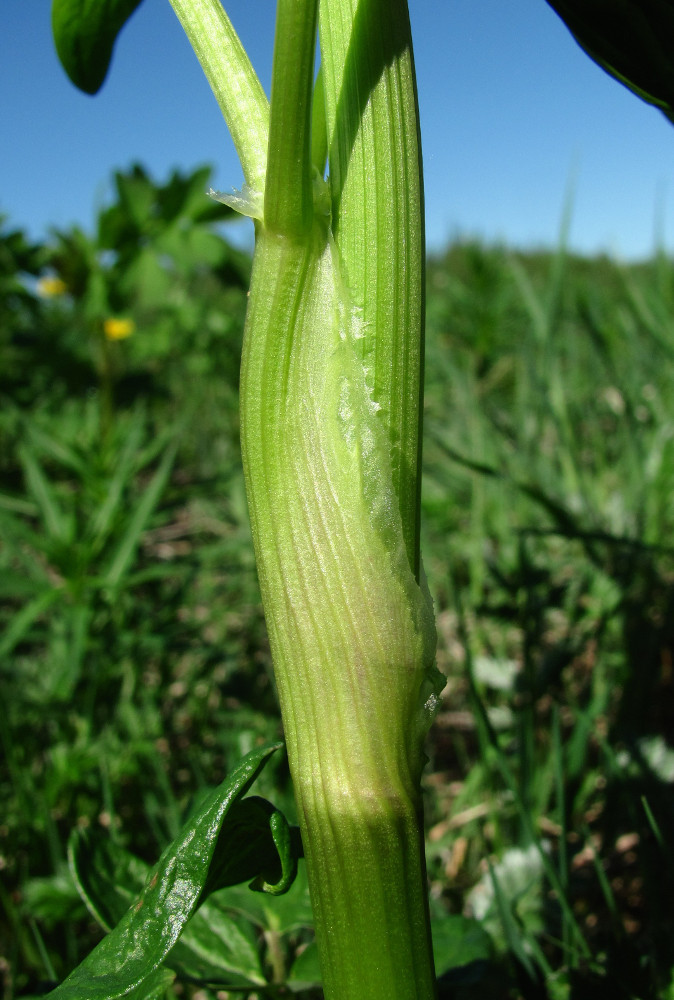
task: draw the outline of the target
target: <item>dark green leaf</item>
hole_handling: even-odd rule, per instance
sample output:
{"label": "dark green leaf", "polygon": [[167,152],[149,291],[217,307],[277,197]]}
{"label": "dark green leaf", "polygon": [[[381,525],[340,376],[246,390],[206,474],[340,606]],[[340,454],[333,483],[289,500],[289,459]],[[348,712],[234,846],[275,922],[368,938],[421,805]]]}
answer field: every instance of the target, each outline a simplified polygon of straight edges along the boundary
{"label": "dark green leaf", "polygon": [[54,1000],[115,1000],[143,984],[163,963],[174,947],[185,925],[197,906],[207,881],[212,858],[224,820],[234,804],[252,784],[270,755],[281,744],[273,744],[251,751],[221,785],[205,798],[200,808],[165,852],[150,873],[143,890],[115,928],[50,996]]}
{"label": "dark green leaf", "polygon": [[165,997],[167,989],[172,983],[176,975],[169,969],[163,967],[158,969],[150,976],[138,987],[125,995],[125,1000],[161,1000]]}
{"label": "dark green leaf", "polygon": [[80,89],[90,94],[96,93],[101,86],[107,73],[115,41],[120,30],[132,13],[140,4],[141,0],[52,0],[52,29],[57,53],[65,70],[73,83]]}
{"label": "dark green leaf", "polygon": [[[182,977],[229,986],[254,986],[264,982],[254,929],[245,917],[232,913],[222,900],[212,897],[193,914],[171,953],[171,967]],[[107,837],[85,829],[74,831],[69,844],[70,867],[79,893],[90,912],[107,932],[124,916],[148,878],[149,865],[126,851]]]}
{"label": "dark green leaf", "polygon": [[139,233],[144,233],[155,217],[156,192],[155,186],[145,170],[141,165],[135,163],[129,173],[116,172],[115,181],[121,206]]}
{"label": "dark green leaf", "polygon": [[172,952],[170,960],[172,968],[182,977],[228,989],[260,986],[266,982],[258,947],[257,938],[253,925],[244,918],[230,912],[218,894],[209,898],[193,916]]}
{"label": "dark green leaf", "polygon": [[298,866],[297,876],[290,889],[286,894],[274,896],[267,893],[251,892],[246,886],[236,885],[219,892],[217,897],[228,909],[244,916],[263,931],[283,935],[291,934],[312,928],[313,917],[308,888],[305,865]]}
{"label": "dark green leaf", "polygon": [[179,442],[174,439],[168,446],[157,469],[129,519],[126,530],[103,575],[104,585],[110,588],[114,591],[121,586],[125,576],[132,566],[134,557],[142,535],[152,514],[157,506],[168,483]]}
{"label": "dark green leaf", "polygon": [[658,107],[671,119],[674,112],[674,0],[546,0],[565,22],[582,48],[603,68],[644,100]]}
{"label": "dark green leaf", "polygon": [[464,917],[460,915],[448,915],[432,921],[432,929],[433,949],[436,971],[439,977],[479,962],[488,962],[492,957],[493,948],[491,938],[477,920]]}
{"label": "dark green leaf", "polygon": [[288,984],[296,991],[306,990],[320,986],[321,980],[321,972],[317,946],[315,942],[311,942],[298,956],[293,963],[288,978]]}
{"label": "dark green leaf", "polygon": [[[171,953],[171,966],[180,976],[230,987],[259,985],[264,979],[253,926],[245,916],[233,914],[221,899],[210,897],[192,916]],[[150,866],[113,842],[109,837],[85,829],[74,831],[69,844],[70,867],[79,893],[90,912],[108,933],[124,915],[140,892],[148,877]]]}
{"label": "dark green leaf", "polygon": [[62,510],[54,488],[32,450],[25,445],[19,449],[19,458],[22,464],[27,491],[38,505],[46,534],[50,538],[65,542],[70,541],[73,525],[70,519]]}
{"label": "dark green leaf", "polygon": [[120,921],[142,889],[148,877],[149,865],[114,843],[109,836],[98,834],[90,828],[77,828],[72,831],[68,846],[69,863],[74,882],[80,895],[90,912],[107,933]]}
{"label": "dark green leaf", "polygon": [[23,606],[12,619],[0,641],[0,660],[9,655],[19,642],[23,640],[36,620],[49,609],[51,605],[63,597],[63,590],[60,586],[43,591],[36,597]]}
{"label": "dark green leaf", "polygon": [[290,830],[283,814],[277,810],[267,801],[258,797],[249,797],[236,803],[223,827],[214,852],[208,879],[204,889],[204,897],[221,888],[253,880],[253,888],[276,895],[286,892],[295,878],[297,857],[292,848]]}

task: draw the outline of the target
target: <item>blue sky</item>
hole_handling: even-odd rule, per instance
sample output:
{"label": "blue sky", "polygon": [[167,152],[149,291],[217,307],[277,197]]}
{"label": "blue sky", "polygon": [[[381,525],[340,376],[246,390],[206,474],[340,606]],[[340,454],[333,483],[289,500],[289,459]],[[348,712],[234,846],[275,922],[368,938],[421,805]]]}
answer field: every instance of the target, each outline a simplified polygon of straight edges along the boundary
{"label": "blue sky", "polygon": [[[453,237],[477,237],[521,247],[553,246],[559,235],[565,199],[572,192],[571,247],[585,253],[608,251],[626,259],[647,256],[659,240],[674,250],[674,126],[609,78],[584,55],[544,0],[409,0],[418,76],[425,169],[428,245],[437,250]],[[92,228],[95,211],[109,199],[111,171],[141,161],[159,181],[174,167],[185,170],[212,162],[216,188],[239,187],[242,174],[219,110],[167,0],[144,0],[119,37],[110,74],[98,96],[90,97],[76,92],[59,66],[51,43],[48,0],[1,0],[0,9],[0,209],[13,225],[40,239],[51,226]],[[269,85],[275,0],[229,0],[225,5],[267,90]]]}

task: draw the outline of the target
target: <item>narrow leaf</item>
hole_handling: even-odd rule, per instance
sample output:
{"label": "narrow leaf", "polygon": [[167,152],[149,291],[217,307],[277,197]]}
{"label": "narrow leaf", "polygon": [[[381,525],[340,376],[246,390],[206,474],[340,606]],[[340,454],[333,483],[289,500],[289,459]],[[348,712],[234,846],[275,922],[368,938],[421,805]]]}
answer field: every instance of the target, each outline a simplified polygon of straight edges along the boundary
{"label": "narrow leaf", "polygon": [[104,575],[104,585],[114,589],[119,586],[130,567],[142,534],[166,487],[177,450],[177,441],[173,441],[166,450],[158,468],[142,496],[131,518],[126,531]]}
{"label": "narrow leaf", "polygon": [[318,4],[317,0],[305,0],[301,3],[291,0],[278,0],[272,76],[272,93],[269,144],[263,219],[268,230],[290,236],[306,235],[311,227],[313,214],[311,146],[312,95]]}
{"label": "narrow leaf", "polygon": [[141,444],[143,427],[140,421],[136,421],[130,427],[123,447],[116,462],[114,472],[107,485],[105,497],[93,518],[90,528],[91,534],[98,540],[105,539],[113,523],[124,496],[124,491],[130,480],[136,465],[137,454]]}
{"label": "narrow leaf", "polygon": [[35,621],[59,598],[63,599],[63,588],[55,587],[44,591],[21,608],[12,619],[0,641],[0,660],[9,655],[19,642],[21,642]]}
{"label": "narrow leaf", "polygon": [[32,450],[24,446],[19,450],[19,457],[23,468],[27,489],[39,507],[47,534],[50,538],[65,541],[67,537],[69,527],[68,520],[61,509],[54,490]]}

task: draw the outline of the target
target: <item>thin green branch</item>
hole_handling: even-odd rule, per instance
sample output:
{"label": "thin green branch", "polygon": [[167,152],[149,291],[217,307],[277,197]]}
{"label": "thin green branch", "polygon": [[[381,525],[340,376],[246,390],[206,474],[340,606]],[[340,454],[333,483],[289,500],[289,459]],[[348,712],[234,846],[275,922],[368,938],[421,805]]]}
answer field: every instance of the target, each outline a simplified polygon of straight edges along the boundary
{"label": "thin green branch", "polygon": [[242,167],[246,184],[254,191],[262,192],[264,188],[269,131],[269,105],[262,86],[238,37],[219,0],[170,0],[202,67],[219,105],[235,145]]}

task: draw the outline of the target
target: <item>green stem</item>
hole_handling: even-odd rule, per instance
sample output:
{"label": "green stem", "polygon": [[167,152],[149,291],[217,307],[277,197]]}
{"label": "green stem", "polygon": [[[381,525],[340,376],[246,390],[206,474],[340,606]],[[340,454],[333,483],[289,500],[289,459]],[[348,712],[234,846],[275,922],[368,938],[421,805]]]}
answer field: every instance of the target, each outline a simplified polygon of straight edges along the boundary
{"label": "green stem", "polygon": [[330,1000],[421,1000],[434,996],[420,820],[419,777],[423,763],[422,740],[429,721],[434,633],[431,610],[408,565],[400,522],[391,513],[394,502],[385,436],[370,411],[362,366],[355,349],[335,248],[320,218],[305,244],[261,230],[257,239],[242,362],[241,389],[242,446],[256,555],[309,874],[326,996]]}
{"label": "green stem", "polygon": [[304,822],[305,838],[310,844],[307,859],[325,997],[346,1000],[428,1000],[435,995],[433,964],[428,927],[425,869],[419,807],[405,796],[387,800],[378,789],[353,791],[339,814],[334,803],[315,788],[298,796]]}
{"label": "green stem", "polygon": [[218,102],[235,145],[242,167],[246,184],[254,191],[263,192],[269,131],[269,105],[263,89],[223,7],[219,0],[169,0],[184,29]]}
{"label": "green stem", "polygon": [[416,87],[407,0],[321,0],[320,35],[329,145],[333,230],[354,304],[360,311],[362,337],[359,344],[372,393],[387,425],[393,481],[401,516],[409,561],[419,578],[419,521],[424,339],[425,257],[423,195]]}
{"label": "green stem", "polygon": [[278,0],[272,79],[272,93],[268,159],[265,187],[264,222],[269,232],[280,232],[293,237],[305,236],[311,229],[313,214],[311,147],[311,108],[314,56],[318,8],[318,0]]}
{"label": "green stem", "polygon": [[[252,198],[231,199],[256,218],[256,243],[243,349],[240,388],[242,453],[256,557],[307,864],[326,1000],[433,1000],[434,980],[424,862],[420,786],[424,740],[438,689],[434,668],[435,632],[430,597],[419,585],[419,454],[423,344],[423,235],[419,140],[409,24],[405,0],[320,0],[322,74],[312,94],[318,0],[278,0],[265,180],[257,180]],[[206,71],[226,89],[231,53],[214,69],[216,45],[206,44]],[[212,0],[170,0],[176,8],[194,13],[191,39],[204,47],[194,28]],[[261,126],[251,150],[241,138],[247,178],[259,175]],[[242,126],[229,89],[224,98],[229,127]],[[216,19],[217,30],[228,40],[228,22]],[[327,149],[330,179],[321,179]],[[234,75],[246,66],[237,54]]]}

